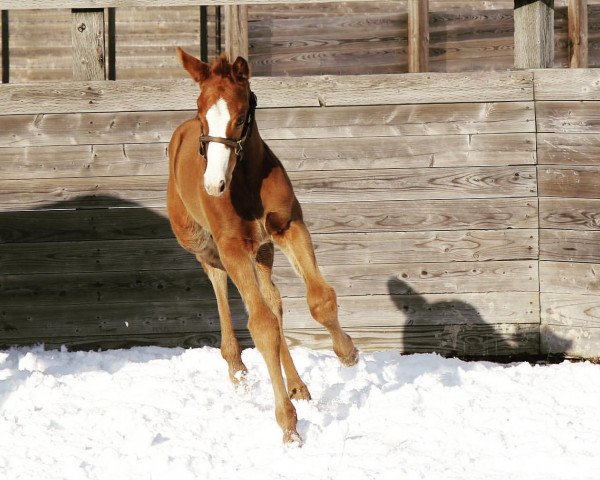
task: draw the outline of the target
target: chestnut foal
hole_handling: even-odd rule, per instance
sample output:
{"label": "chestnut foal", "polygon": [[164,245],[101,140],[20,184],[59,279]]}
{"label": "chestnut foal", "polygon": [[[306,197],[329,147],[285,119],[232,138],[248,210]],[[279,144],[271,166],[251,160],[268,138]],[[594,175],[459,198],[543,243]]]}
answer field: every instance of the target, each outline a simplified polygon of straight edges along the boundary
{"label": "chestnut foal", "polygon": [[[228,365],[231,381],[237,382],[246,371],[239,345],[233,330],[227,295],[227,274],[231,277],[241,295],[249,315],[248,328],[255,344],[266,362],[274,390],[276,419],[283,431],[283,442],[302,442],[296,430],[296,410],[289,399],[310,399],[309,391],[297,373],[282,332],[282,308],[280,293],[271,280],[274,252],[273,242],[279,246],[306,284],[308,305],[315,320],[327,328],[332,338],[334,350],[344,365],[351,366],[357,362],[358,355],[351,339],[339,326],[335,292],[323,278],[317,265],[309,232],[303,222],[301,207],[295,196],[289,179],[281,163],[261,139],[254,116],[256,98],[249,87],[249,66],[241,56],[232,64],[224,57],[219,57],[211,66],[177,48],[178,56],[184,68],[201,87],[196,118],[186,121],[175,130],[169,146],[170,170],[167,197],[168,212],[172,228],[180,244],[198,258],[213,286],[217,300],[222,336],[221,352]],[[287,393],[281,369],[282,364],[287,381]]]}

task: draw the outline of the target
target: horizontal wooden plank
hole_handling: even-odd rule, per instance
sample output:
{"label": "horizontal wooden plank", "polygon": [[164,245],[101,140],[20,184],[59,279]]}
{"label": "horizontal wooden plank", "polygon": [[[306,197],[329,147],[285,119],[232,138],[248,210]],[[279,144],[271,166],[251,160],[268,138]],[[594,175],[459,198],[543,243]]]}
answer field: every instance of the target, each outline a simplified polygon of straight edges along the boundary
{"label": "horizontal wooden plank", "polygon": [[438,135],[385,137],[331,138],[313,139],[309,142],[304,139],[278,140],[269,140],[268,145],[283,162],[286,169],[290,171],[301,170],[331,170],[364,168],[367,163],[373,168],[451,167],[456,166],[503,166],[535,163],[535,133],[511,133],[504,134]]}
{"label": "horizontal wooden plank", "polygon": [[484,199],[411,200],[396,202],[387,201],[368,203],[347,202],[331,204],[319,203],[303,203],[304,217],[312,232],[319,233],[406,231],[449,230],[489,230],[511,228],[537,228],[537,200],[529,198],[494,198]]}
{"label": "horizontal wooden plank", "polygon": [[542,324],[597,328],[600,327],[600,295],[585,295],[570,293],[543,293],[540,295],[541,309],[541,318]]}
{"label": "horizontal wooden plank", "polygon": [[[158,4],[155,0],[3,0],[3,9],[43,9],[66,8],[93,8],[116,7],[155,7],[198,6],[197,1],[191,0],[159,0]],[[281,0],[203,0],[203,4],[208,5],[249,4],[266,4],[277,3]],[[327,3],[339,1],[340,0],[290,0],[288,3],[292,4],[297,3]],[[371,1],[384,2],[392,0],[343,0],[344,2],[361,1]]]}
{"label": "horizontal wooden plank", "polygon": [[[330,139],[334,137],[396,137],[400,135],[460,135],[504,133],[525,133],[534,131],[533,103],[524,102],[501,103],[438,105],[396,105],[317,108],[287,108],[265,109],[257,111],[257,123],[264,140],[308,138]],[[194,116],[194,111],[183,111],[123,112],[20,115],[10,115],[0,116],[0,147],[20,147],[57,145],[118,144],[168,142],[176,127]]]}
{"label": "horizontal wooden plank", "polygon": [[[537,200],[529,198],[500,199],[428,200],[370,202],[366,204],[353,202],[327,203],[304,203],[303,208],[305,221],[312,233],[343,233],[448,230],[501,230],[511,228],[537,228]],[[173,234],[164,207],[144,208],[133,202],[121,201],[118,208],[78,209],[98,199],[77,198],[72,201],[58,202],[43,206],[40,210],[0,212],[0,243],[18,243],[72,241],[171,238]]]}
{"label": "horizontal wooden plank", "polygon": [[[289,172],[298,199],[303,203],[324,202],[347,202],[359,195],[362,201],[453,199],[466,198],[529,197],[536,195],[536,171],[534,166],[486,167],[360,170],[338,171],[335,176],[325,176],[320,172]],[[103,177],[15,180],[4,180],[0,186],[0,211],[9,211],[46,208],[59,202],[68,202],[72,208],[78,206],[99,208],[126,206],[132,202],[145,207],[164,207],[166,202],[167,176],[129,176],[125,177]],[[78,197],[82,204],[76,205]]]}
{"label": "horizontal wooden plank", "polygon": [[358,101],[362,104],[413,103],[485,102],[494,101],[528,101],[533,99],[533,78],[531,72],[491,72],[485,75],[478,73],[443,74],[435,73],[394,75],[375,77],[364,77],[364,81],[359,83],[348,77],[330,77],[327,89],[320,94],[323,103],[328,106],[337,105],[353,105]]}
{"label": "horizontal wooden plank", "polygon": [[[538,238],[536,229],[513,229],[491,231],[393,232],[341,234],[314,234],[313,238],[320,265],[388,264],[420,262],[480,261],[503,260],[529,260],[537,258]],[[0,258],[4,274],[103,272],[113,271],[137,271],[167,269],[191,269],[190,260],[194,258],[179,246],[174,239],[152,239],[148,240],[118,240],[106,241],[0,244]]]}
{"label": "horizontal wooden plank", "polygon": [[77,177],[149,175],[168,175],[168,143],[141,143],[139,144],[83,145],[26,147],[0,148],[0,179],[23,179]]}
{"label": "horizontal wooden plank", "polygon": [[[532,74],[528,72],[490,72],[484,76],[477,74],[455,74],[357,75],[352,77],[340,76],[270,77],[256,77],[252,79],[252,87],[259,99],[259,106],[266,107],[364,105],[432,103],[533,101]],[[0,111],[16,114],[88,112],[176,110],[187,109],[194,106],[199,93],[197,85],[190,80],[167,80],[96,82],[69,82],[68,86],[60,82],[0,85]]]}
{"label": "horizontal wooden plank", "polygon": [[554,133],[540,133],[537,137],[537,150],[538,163],[541,165],[547,164],[548,165],[554,164],[567,166],[578,165],[598,165],[600,156],[600,134],[576,134]]}
{"label": "horizontal wooden plank", "polygon": [[555,325],[543,325],[541,331],[541,345],[542,353],[555,354],[565,354],[571,357],[597,359],[600,357],[600,328],[587,327],[578,327]]}
{"label": "horizontal wooden plank", "polygon": [[600,231],[555,230],[548,230],[542,229],[540,232],[540,260],[549,260],[569,262],[600,263]]}
{"label": "horizontal wooden plank", "polygon": [[[503,134],[384,137],[314,139],[270,140],[268,145],[280,159],[288,171],[356,169],[365,168],[396,168],[474,166],[499,166],[535,163],[535,133]],[[0,179],[149,175],[164,175],[168,173],[168,143],[156,143],[52,146],[0,148]]]}
{"label": "horizontal wooden plank", "polygon": [[600,133],[600,103],[592,101],[541,101],[536,103],[536,118],[537,128],[539,133],[560,133],[565,134]]}
{"label": "horizontal wooden plank", "polygon": [[[156,302],[179,302],[213,299],[214,295],[210,283],[198,264],[190,255],[189,270],[134,271],[117,272],[3,275],[0,284],[0,304],[7,306],[33,306],[67,304],[76,305],[89,305],[103,303],[130,303],[143,302],[149,299]],[[501,262],[459,262],[416,264],[376,264],[324,266],[320,269],[338,296],[434,294],[445,293],[452,294],[503,292],[538,292],[537,265],[531,261],[505,261]],[[304,283],[286,261],[280,258],[273,274],[273,280],[284,297],[304,298],[306,293]],[[230,283],[229,298],[239,298],[237,291]]]}
{"label": "horizontal wooden plank", "polygon": [[543,261],[539,264],[540,288],[542,292],[548,293],[591,295],[600,295],[600,264],[589,263],[555,262]]}
{"label": "horizontal wooden plank", "polygon": [[583,199],[571,198],[543,197],[539,199],[540,221],[540,228],[549,229],[578,230],[600,230],[600,199]]}
{"label": "horizontal wooden plank", "polygon": [[[539,350],[539,324],[502,324],[482,325],[471,325],[416,326],[385,328],[350,328],[346,329],[359,349],[365,351],[374,351],[394,348],[403,353],[435,353],[446,355],[501,357],[528,354],[537,354]],[[285,330],[285,335],[291,347],[300,346],[318,349],[331,349],[331,341],[325,331],[293,330]]]}
{"label": "horizontal wooden plank", "polygon": [[[5,84],[0,86],[0,111],[15,114],[61,113],[82,112],[105,112],[135,110],[140,111],[177,110],[194,108],[200,92],[198,86],[191,79],[171,80],[132,81],[122,80],[110,82],[97,81],[81,82],[54,82],[15,84]],[[312,88],[317,79],[285,79],[273,77],[258,77],[252,80],[252,86],[260,100],[260,107],[319,106],[318,97]],[[175,58],[175,48],[172,54]]]}
{"label": "horizontal wooden plank", "polygon": [[538,167],[538,190],[541,197],[598,198],[600,190],[600,166],[584,167],[586,166],[578,166],[576,167]]}
{"label": "horizontal wooden plank", "polygon": [[[214,331],[219,329],[219,321],[215,302],[211,298],[189,302],[173,301],[169,302],[117,303],[94,303],[86,306],[63,304],[36,306],[3,306],[0,312],[0,328],[6,338],[16,338],[37,335],[90,335],[101,333],[122,335],[169,332]],[[535,323],[539,309],[537,292],[515,292],[511,294],[511,302],[505,302],[505,293],[434,295],[384,296],[368,296],[338,297],[340,323],[345,327],[383,327],[486,324],[491,321],[510,324]],[[303,299],[283,298],[284,329],[316,328],[318,324],[313,320]],[[246,328],[247,319],[242,302],[237,298],[230,302],[234,328]]]}
{"label": "horizontal wooden plank", "polygon": [[[539,354],[539,324],[524,324],[508,325],[496,324],[494,325],[461,325],[419,326],[384,328],[362,328],[345,329],[353,338],[356,345],[362,351],[372,351],[388,349],[397,349],[403,353],[429,353],[434,352],[445,355],[510,357],[526,354]],[[220,332],[184,332],[170,333],[166,332],[155,334],[122,335],[100,334],[81,336],[38,336],[7,339],[0,338],[0,347],[5,348],[20,345],[30,345],[43,343],[47,349],[66,347],[71,350],[92,350],[113,348],[128,348],[141,345],[157,345],[167,347],[196,347],[209,346],[218,347],[220,343]],[[285,335],[290,345],[331,351],[331,341],[325,329],[300,330],[286,329]],[[236,334],[243,348],[254,347],[247,330],[237,330]]]}
{"label": "horizontal wooden plank", "polygon": [[301,202],[332,202],[347,201],[351,198],[359,198],[364,202],[377,200],[440,199],[508,197],[524,197],[536,195],[536,176],[535,167],[522,166],[508,167],[481,167],[425,169],[396,169],[353,171],[338,171],[335,175],[324,178],[322,172],[302,172],[290,173],[295,192]]}
{"label": "horizontal wooden plank", "polygon": [[594,69],[543,69],[534,71],[535,97],[536,101],[557,100],[600,100],[600,72]]}

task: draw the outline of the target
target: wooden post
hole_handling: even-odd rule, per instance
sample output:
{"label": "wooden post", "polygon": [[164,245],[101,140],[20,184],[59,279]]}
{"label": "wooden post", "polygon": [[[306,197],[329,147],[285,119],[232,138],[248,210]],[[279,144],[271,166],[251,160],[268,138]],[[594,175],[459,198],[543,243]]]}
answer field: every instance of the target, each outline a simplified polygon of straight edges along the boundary
{"label": "wooden post", "polygon": [[588,23],[587,0],[569,0],[568,5],[568,26],[569,48],[569,66],[572,68],[588,68]]}
{"label": "wooden post", "polygon": [[408,5],[408,71],[411,73],[428,71],[429,43],[428,4],[428,0],[409,0]]}
{"label": "wooden post", "polygon": [[227,5],[225,8],[225,50],[231,61],[234,61],[239,55],[248,60],[249,45],[248,42],[248,11],[246,5]]}
{"label": "wooden post", "polygon": [[71,20],[73,59],[73,80],[106,80],[105,65],[104,11],[105,9],[72,9]]}
{"label": "wooden post", "polygon": [[552,68],[554,60],[554,0],[514,0],[514,64],[515,68]]}

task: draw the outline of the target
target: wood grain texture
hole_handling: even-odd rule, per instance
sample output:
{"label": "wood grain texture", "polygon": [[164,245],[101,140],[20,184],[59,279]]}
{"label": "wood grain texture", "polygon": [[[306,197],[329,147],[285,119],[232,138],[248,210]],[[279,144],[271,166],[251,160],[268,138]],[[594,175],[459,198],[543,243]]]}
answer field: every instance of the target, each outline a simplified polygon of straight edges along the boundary
{"label": "wood grain texture", "polygon": [[600,100],[600,71],[593,69],[548,69],[534,71],[535,97],[536,101],[563,101],[586,100]]}
{"label": "wood grain texture", "polygon": [[141,143],[139,144],[90,145],[83,145],[0,148],[0,179],[23,179],[77,177],[149,175],[168,175],[168,143]]}
{"label": "wood grain texture", "polygon": [[[346,329],[359,349],[366,351],[397,349],[402,353],[438,353],[444,355],[487,356],[506,356],[537,353],[539,349],[539,324],[534,324],[495,324],[491,325],[465,325],[419,326],[388,328],[352,328]],[[285,335],[291,347],[300,346],[321,349],[331,349],[331,342],[325,331],[289,330],[285,329]]]}
{"label": "wood grain texture", "polygon": [[[428,74],[392,75],[323,76],[289,78],[259,77],[252,79],[252,87],[259,99],[259,107],[366,105],[391,104],[529,101],[533,100],[533,75],[529,72],[489,73],[484,78],[474,74]],[[147,111],[192,109],[199,94],[198,86],[190,80],[173,80],[94,82],[76,82],[66,85],[61,82],[49,82],[42,84],[3,84],[0,99],[0,111],[21,114],[122,111],[135,109]],[[42,113],[39,105],[44,105]]]}
{"label": "wood grain texture", "polygon": [[[409,135],[462,135],[519,133],[534,132],[535,125],[533,103],[525,102],[510,103],[456,104],[446,106],[434,105],[379,106],[312,108],[291,108],[265,109],[257,111],[257,123],[260,129],[262,138],[268,142],[272,140],[317,138],[382,137]],[[176,126],[196,115],[191,111],[160,111],[150,112],[133,112],[15,115],[0,116],[0,147],[100,144],[128,144],[168,142]]]}
{"label": "wood grain texture", "polygon": [[538,163],[542,165],[561,165],[565,166],[574,165],[600,165],[600,134],[594,133],[585,134],[545,133],[539,133],[537,137],[537,153]]}
{"label": "wood grain texture", "polygon": [[73,9],[71,15],[71,29],[73,65],[73,79],[81,81],[102,80],[106,80],[106,62],[105,47],[104,24],[104,9],[84,10]]}
{"label": "wood grain texture", "polygon": [[[364,202],[394,200],[484,198],[536,196],[536,180],[535,167],[494,167],[466,168],[359,170],[339,171],[334,178],[324,176],[322,172],[289,172],[296,194],[301,203],[327,203],[346,202],[354,195],[359,194]],[[15,211],[25,209],[39,209],[59,201],[68,202],[75,206],[78,197],[87,207],[104,208],[119,206],[123,202],[134,202],[143,207],[163,207],[166,202],[165,192],[167,181],[165,176],[130,176],[126,177],[102,177],[14,180],[4,180],[0,188],[0,211]]]}
{"label": "wood grain texture", "polygon": [[[85,273],[36,274],[2,275],[0,285],[0,304],[8,306],[20,306],[24,307],[61,304],[80,305],[123,302],[128,303],[144,302],[149,298],[157,302],[181,302],[213,299],[214,295],[210,283],[198,264],[191,256],[182,270],[136,271]],[[339,296],[384,295],[459,294],[521,291],[536,293],[538,288],[537,265],[531,261],[467,262],[400,264],[326,265],[321,268],[324,275]],[[285,260],[279,259],[273,278],[283,297],[304,299],[306,292],[303,282]],[[237,290],[230,284],[229,297],[239,302]]]}
{"label": "wood grain texture", "polygon": [[239,56],[248,59],[249,42],[248,37],[248,9],[247,5],[235,5],[225,5],[225,17],[224,21],[225,31],[225,51],[230,59],[235,59]]}
{"label": "wood grain texture", "polygon": [[587,0],[568,0],[568,26],[569,48],[569,64],[570,68],[588,68],[588,11]]}
{"label": "wood grain texture", "polygon": [[[216,302],[205,299],[187,302],[166,302],[148,301],[141,303],[97,303],[76,306],[64,303],[36,306],[3,306],[0,312],[0,328],[6,338],[34,335],[48,336],[52,333],[56,335],[91,335],[100,333],[127,335],[128,330],[139,334],[167,332],[214,331],[219,329],[219,323]],[[539,309],[537,293],[516,293],[511,293],[511,303],[504,301],[505,293],[408,296],[376,296],[338,297],[340,322],[345,327],[371,328],[446,325],[485,325],[491,321],[512,324],[535,322]],[[319,325],[311,317],[304,299],[284,298],[283,303],[284,329],[300,329],[315,328]],[[242,301],[231,301],[232,317],[234,328],[246,328],[247,319]],[[363,311],[377,309],[377,315],[365,317]]]}
{"label": "wood grain texture", "polygon": [[[352,202],[328,203],[308,203],[303,205],[304,218],[312,233],[341,233],[452,230],[499,230],[521,228],[538,228],[537,201],[527,198],[495,199],[470,199],[430,201],[373,202],[365,205]],[[165,207],[145,208],[133,202],[123,201],[118,203],[118,208],[84,208],[101,203],[100,199],[92,197],[45,205],[38,210],[24,212],[19,210],[0,213],[0,243],[23,243],[102,240],[133,240],[159,238],[173,238]]]}
{"label": "wood grain texture", "polygon": [[596,328],[600,327],[600,295],[585,295],[570,293],[540,293],[540,301],[542,306],[541,313],[541,320],[543,325],[560,325],[574,327],[587,327]]}
{"label": "wood grain texture", "polygon": [[589,199],[563,198],[539,198],[540,228],[549,229],[574,230],[593,231],[600,230],[600,199],[595,198]]}
{"label": "wood grain texture", "polygon": [[[10,9],[39,9],[62,8],[91,8],[114,7],[140,7],[163,6],[175,7],[176,6],[197,6],[197,2],[193,0],[161,0],[157,2],[154,0],[4,0],[3,4],[3,8]],[[256,3],[256,0],[204,0],[205,5],[222,5],[251,4]],[[327,3],[333,0],[309,0],[308,3]],[[344,0],[344,2],[361,1],[372,1],[383,2],[392,0]],[[260,3],[280,3],[280,0],[260,0]],[[307,3],[306,0],[291,0],[285,3]]]}
{"label": "wood grain texture", "polygon": [[456,10],[448,8],[438,12],[430,12],[430,32],[429,67],[431,71],[438,72],[485,71],[498,71],[512,69],[514,64],[514,28],[513,5],[505,9],[484,9],[484,5],[473,2],[472,7]]}
{"label": "wood grain texture", "polygon": [[568,168],[544,167],[538,167],[538,183],[539,195],[543,197],[595,198],[597,198],[600,190],[600,166],[588,167],[582,166]]}
{"label": "wood grain texture", "polygon": [[515,0],[515,8],[514,12],[515,28],[514,40],[515,46],[515,68],[552,68],[554,59],[554,9],[553,1],[541,0]]}
{"label": "wood grain texture", "polygon": [[[268,145],[283,163],[287,171],[318,170],[336,171],[342,169],[379,168],[446,167],[523,165],[535,163],[535,133],[518,134],[454,135],[426,136],[346,138],[342,139],[313,139],[269,140]],[[166,175],[168,171],[168,143],[134,143],[128,144],[69,145],[29,147],[12,147],[0,148],[0,179],[10,179],[150,175]]]}
{"label": "wood grain texture", "polygon": [[540,338],[542,353],[555,354],[553,353],[564,354],[578,358],[600,358],[600,328],[586,327],[578,327],[555,325],[542,325]]}
{"label": "wood grain texture", "polygon": [[[539,348],[539,324],[500,325],[420,326],[374,329],[348,329],[358,347],[363,351],[372,351],[388,349],[397,349],[403,353],[437,353],[447,355],[486,356],[506,356],[528,354],[535,354]],[[218,347],[220,343],[220,332],[182,332],[172,333],[166,332],[154,334],[136,334],[130,335],[97,334],[83,337],[79,336],[39,336],[8,339],[0,339],[0,346],[7,348],[14,345],[28,345],[44,343],[47,348],[59,348],[64,345],[71,350],[92,350],[112,348],[129,348],[133,346],[156,345],[167,347],[197,347],[209,346]],[[298,330],[286,329],[285,335],[290,345],[323,350],[331,350],[331,341],[325,330]],[[243,348],[254,347],[247,330],[237,330],[236,334]]]}
{"label": "wood grain texture", "polygon": [[429,48],[429,0],[408,0],[408,73],[428,72]]}
{"label": "wood grain texture", "polygon": [[540,288],[542,292],[547,293],[587,295],[600,295],[600,264],[588,263],[552,262],[542,261],[539,268],[540,272]]}
{"label": "wood grain texture", "polygon": [[[530,260],[538,258],[538,239],[537,230],[533,229],[487,231],[395,232],[340,234],[313,234],[316,253],[320,265],[345,265],[469,261],[514,260]],[[0,259],[4,274],[59,273],[129,271],[139,271],[163,269],[186,269],[195,268],[195,264],[189,261],[194,258],[181,248],[174,239],[163,239],[33,243],[11,244],[0,244]],[[278,264],[287,265],[286,260],[277,252]]]}
{"label": "wood grain texture", "polygon": [[600,263],[600,231],[555,230],[540,230],[540,261],[549,260],[571,262]]}
{"label": "wood grain texture", "polygon": [[536,102],[537,128],[540,133],[564,133],[568,134],[583,133],[600,133],[600,122],[599,103],[595,101],[541,101]]}

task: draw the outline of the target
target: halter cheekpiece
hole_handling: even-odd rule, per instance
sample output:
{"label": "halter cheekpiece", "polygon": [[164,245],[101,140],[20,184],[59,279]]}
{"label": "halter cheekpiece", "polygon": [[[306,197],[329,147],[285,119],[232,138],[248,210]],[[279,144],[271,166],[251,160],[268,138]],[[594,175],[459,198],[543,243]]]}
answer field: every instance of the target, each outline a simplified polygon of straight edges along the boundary
{"label": "halter cheekpiece", "polygon": [[243,148],[246,140],[250,133],[254,119],[255,110],[257,105],[257,97],[251,90],[249,98],[249,106],[241,136],[238,140],[234,140],[222,137],[216,137],[208,135],[204,135],[202,131],[199,140],[200,140],[199,153],[206,159],[207,144],[211,142],[220,143],[230,147],[235,152],[237,161],[242,161],[244,152]]}

